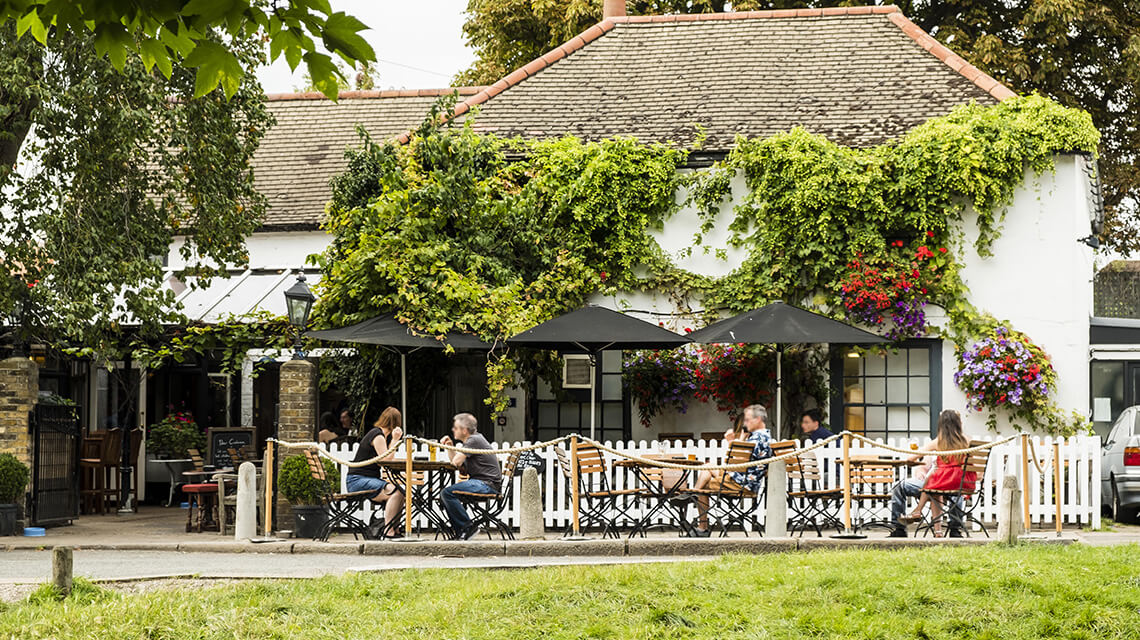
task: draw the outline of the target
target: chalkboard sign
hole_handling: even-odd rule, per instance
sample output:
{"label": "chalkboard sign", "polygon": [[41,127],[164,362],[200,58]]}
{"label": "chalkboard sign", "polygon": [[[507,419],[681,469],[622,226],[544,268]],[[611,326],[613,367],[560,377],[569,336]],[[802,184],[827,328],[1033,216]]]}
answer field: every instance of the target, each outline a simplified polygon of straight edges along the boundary
{"label": "chalkboard sign", "polygon": [[231,427],[229,428],[211,428],[207,430],[208,449],[207,464],[211,464],[218,468],[233,467],[228,449],[232,448],[238,450],[248,446],[253,450],[254,436],[254,427]]}

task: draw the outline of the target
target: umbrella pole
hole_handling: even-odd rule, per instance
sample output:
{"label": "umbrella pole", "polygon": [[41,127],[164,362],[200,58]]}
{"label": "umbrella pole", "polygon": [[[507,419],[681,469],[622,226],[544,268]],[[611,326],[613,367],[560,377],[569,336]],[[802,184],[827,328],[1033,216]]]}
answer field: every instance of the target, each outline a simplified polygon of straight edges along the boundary
{"label": "umbrella pole", "polygon": [[596,365],[596,360],[593,354],[590,358],[590,363],[591,369],[590,374],[591,378],[590,387],[590,439],[596,439],[595,430],[595,411],[596,399],[595,395],[596,379],[595,373]]}
{"label": "umbrella pole", "polygon": [[775,416],[776,414],[775,427],[776,438],[777,442],[781,439],[782,419],[782,346],[777,345],[776,372],[776,407]]}
{"label": "umbrella pole", "polygon": [[402,352],[400,353],[401,367],[401,404],[402,422],[406,430],[409,426],[407,411],[407,388],[406,365],[406,354]]}

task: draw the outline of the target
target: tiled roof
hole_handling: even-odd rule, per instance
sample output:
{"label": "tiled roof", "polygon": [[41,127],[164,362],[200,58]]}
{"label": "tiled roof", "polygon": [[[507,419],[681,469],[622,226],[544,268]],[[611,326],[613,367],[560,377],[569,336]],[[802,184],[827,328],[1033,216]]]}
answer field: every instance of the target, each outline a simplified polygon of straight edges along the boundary
{"label": "tiled roof", "polygon": [[927,119],[947,113],[954,106],[972,101],[990,104],[1014,94],[930,37],[891,6],[609,18],[456,106],[457,117],[479,105],[474,128],[510,136],[551,137],[569,133],[590,140],[622,135],[687,146],[696,140],[700,126],[706,131],[705,151],[729,150],[736,133],[751,137],[772,135],[799,125],[845,145],[868,146],[894,138]]}
{"label": "tiled roof", "polygon": [[[433,102],[441,96],[450,94],[454,89],[435,90],[383,91],[362,91],[342,92],[335,104],[318,93],[279,94],[268,96],[268,106],[278,123],[268,131],[255,156],[253,164],[256,186],[268,199],[269,210],[264,221],[265,226],[279,228],[314,224],[319,221],[331,194],[328,180],[345,169],[344,150],[358,143],[356,124],[363,124],[376,141],[389,139],[419,125],[427,115]],[[458,88],[461,97],[475,95],[481,88]]]}

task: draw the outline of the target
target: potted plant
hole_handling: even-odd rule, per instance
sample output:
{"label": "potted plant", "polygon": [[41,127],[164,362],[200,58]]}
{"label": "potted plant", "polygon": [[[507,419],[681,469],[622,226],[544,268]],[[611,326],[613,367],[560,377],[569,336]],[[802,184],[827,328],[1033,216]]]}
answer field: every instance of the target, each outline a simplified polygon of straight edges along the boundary
{"label": "potted plant", "polygon": [[320,498],[334,488],[340,477],[336,464],[327,459],[322,459],[325,469],[327,479],[324,484],[314,479],[305,456],[299,455],[287,458],[283,463],[278,475],[278,483],[283,496],[291,503],[294,517],[294,538],[314,538],[320,529],[327,521],[327,514]]}
{"label": "potted plant", "polygon": [[0,454],[0,536],[6,536],[15,535],[19,501],[23,500],[25,491],[29,478],[29,468],[10,453]]}
{"label": "potted plant", "polygon": [[200,451],[205,448],[206,439],[189,412],[172,412],[148,430],[147,443],[148,452],[160,459],[179,459],[188,457],[188,449],[196,449]]}

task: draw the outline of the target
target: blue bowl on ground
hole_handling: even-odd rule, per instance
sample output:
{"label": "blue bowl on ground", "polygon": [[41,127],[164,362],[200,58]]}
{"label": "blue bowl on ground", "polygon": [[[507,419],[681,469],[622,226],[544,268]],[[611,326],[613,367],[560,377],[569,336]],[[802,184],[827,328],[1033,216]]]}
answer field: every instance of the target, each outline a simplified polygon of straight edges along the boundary
{"label": "blue bowl on ground", "polygon": [[42,527],[25,527],[23,536],[28,537],[46,537],[46,530]]}
{"label": "blue bowl on ground", "polygon": [[189,509],[189,502],[183,502],[180,504],[180,508],[183,509]]}

